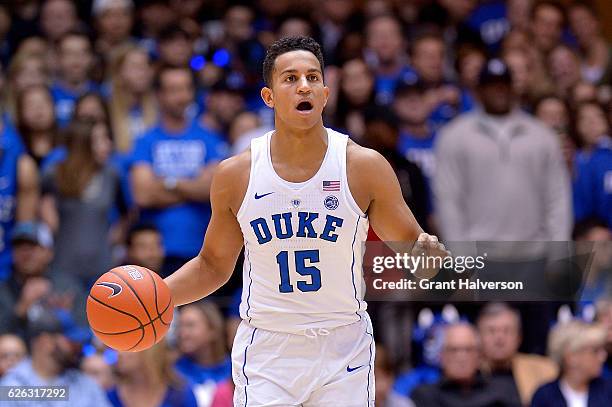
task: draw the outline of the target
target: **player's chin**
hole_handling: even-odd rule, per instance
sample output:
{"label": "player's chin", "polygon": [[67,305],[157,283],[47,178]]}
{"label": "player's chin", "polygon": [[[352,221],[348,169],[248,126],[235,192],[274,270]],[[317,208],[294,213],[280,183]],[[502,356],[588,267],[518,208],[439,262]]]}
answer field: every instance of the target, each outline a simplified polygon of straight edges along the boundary
{"label": "player's chin", "polygon": [[292,121],[296,127],[301,127],[308,128],[314,125],[320,120],[321,116],[321,112],[313,108],[309,110],[305,111],[301,111],[296,109],[291,116],[292,116]]}

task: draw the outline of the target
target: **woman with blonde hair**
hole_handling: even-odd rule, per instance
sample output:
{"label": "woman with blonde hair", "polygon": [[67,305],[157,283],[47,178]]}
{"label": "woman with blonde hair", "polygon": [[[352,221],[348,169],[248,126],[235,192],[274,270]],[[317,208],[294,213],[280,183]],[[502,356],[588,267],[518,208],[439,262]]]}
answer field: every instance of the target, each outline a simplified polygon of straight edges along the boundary
{"label": "woman with blonde hair", "polygon": [[157,118],[157,108],[154,94],[152,90],[153,70],[149,56],[144,48],[133,45],[129,45],[120,50],[111,68],[111,96],[109,102],[112,126],[115,137],[117,150],[121,152],[129,152],[135,139],[139,137],[147,128],[154,124]]}
{"label": "woman with blonde hair", "polygon": [[557,324],[550,333],[548,347],[549,356],[559,365],[560,375],[558,379],[542,386],[536,392],[532,401],[532,407],[602,407],[612,405],[612,381],[602,378],[602,368],[607,356],[605,347],[606,331],[600,326],[581,321],[575,320],[567,323]]}
{"label": "woman with blonde hair", "polygon": [[197,407],[197,403],[191,386],[179,376],[173,367],[173,358],[166,341],[162,341],[143,352],[120,352],[116,366],[117,385],[106,394],[113,407]]}

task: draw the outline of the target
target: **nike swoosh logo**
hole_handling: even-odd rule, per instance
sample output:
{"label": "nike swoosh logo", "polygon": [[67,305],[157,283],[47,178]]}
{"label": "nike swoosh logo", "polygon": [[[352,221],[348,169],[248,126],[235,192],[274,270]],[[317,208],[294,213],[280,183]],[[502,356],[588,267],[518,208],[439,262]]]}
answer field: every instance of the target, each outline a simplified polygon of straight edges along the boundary
{"label": "nike swoosh logo", "polygon": [[112,289],[113,293],[107,298],[111,298],[114,297],[118,295],[122,292],[122,286],[116,283],[108,282],[103,282],[96,284],[97,285],[105,287]]}
{"label": "nike swoosh logo", "polygon": [[347,372],[349,372],[349,373],[359,369],[365,365],[359,365],[359,366],[352,368],[349,366],[347,366]]}
{"label": "nike swoosh logo", "polygon": [[266,196],[274,193],[275,192],[270,192],[265,194],[259,195],[256,193],[255,194],[255,199],[257,200],[262,198]]}

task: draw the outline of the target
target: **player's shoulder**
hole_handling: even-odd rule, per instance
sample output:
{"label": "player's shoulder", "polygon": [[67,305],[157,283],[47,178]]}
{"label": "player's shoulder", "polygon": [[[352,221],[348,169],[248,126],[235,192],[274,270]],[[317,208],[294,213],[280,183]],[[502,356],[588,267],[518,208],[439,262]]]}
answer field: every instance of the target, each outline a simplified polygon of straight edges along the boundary
{"label": "player's shoulder", "polygon": [[381,180],[396,176],[390,164],[384,156],[376,150],[362,146],[349,139],[347,146],[347,173],[348,181],[352,191],[357,194],[360,191],[368,191],[368,195],[373,190],[377,189],[382,185]]}
{"label": "player's shoulder", "polygon": [[244,151],[221,161],[218,166],[215,172],[215,178],[224,179],[230,180],[243,178],[245,175],[248,180],[250,171],[251,157],[251,150],[249,148]]}
{"label": "player's shoulder", "polygon": [[239,208],[245,193],[248,187],[250,173],[251,151],[248,149],[243,152],[221,161],[216,168],[211,189],[211,200],[217,201],[222,200],[235,211]]}
{"label": "player's shoulder", "polygon": [[379,165],[383,165],[388,162],[379,152],[373,149],[362,146],[350,139],[347,141],[347,165],[349,169],[353,168],[360,169],[372,168]]}

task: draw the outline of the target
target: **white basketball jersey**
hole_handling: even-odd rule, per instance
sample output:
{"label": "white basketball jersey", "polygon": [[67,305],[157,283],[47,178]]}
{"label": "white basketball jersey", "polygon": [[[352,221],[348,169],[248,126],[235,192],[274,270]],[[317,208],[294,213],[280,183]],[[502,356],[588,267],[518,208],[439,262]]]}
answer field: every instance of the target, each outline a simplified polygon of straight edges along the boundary
{"label": "white basketball jersey", "polygon": [[240,309],[241,317],[257,328],[288,333],[299,333],[312,328],[332,328],[356,322],[362,317],[358,314],[366,308],[362,270],[363,244],[366,239],[369,223],[350,193],[346,170],[348,136],[326,128],[328,136],[327,150],[320,169],[310,180],[298,184],[283,180],[273,169],[270,151],[271,132],[251,141],[251,167],[249,184],[237,217],[245,239],[245,257],[243,269],[243,290]]}

